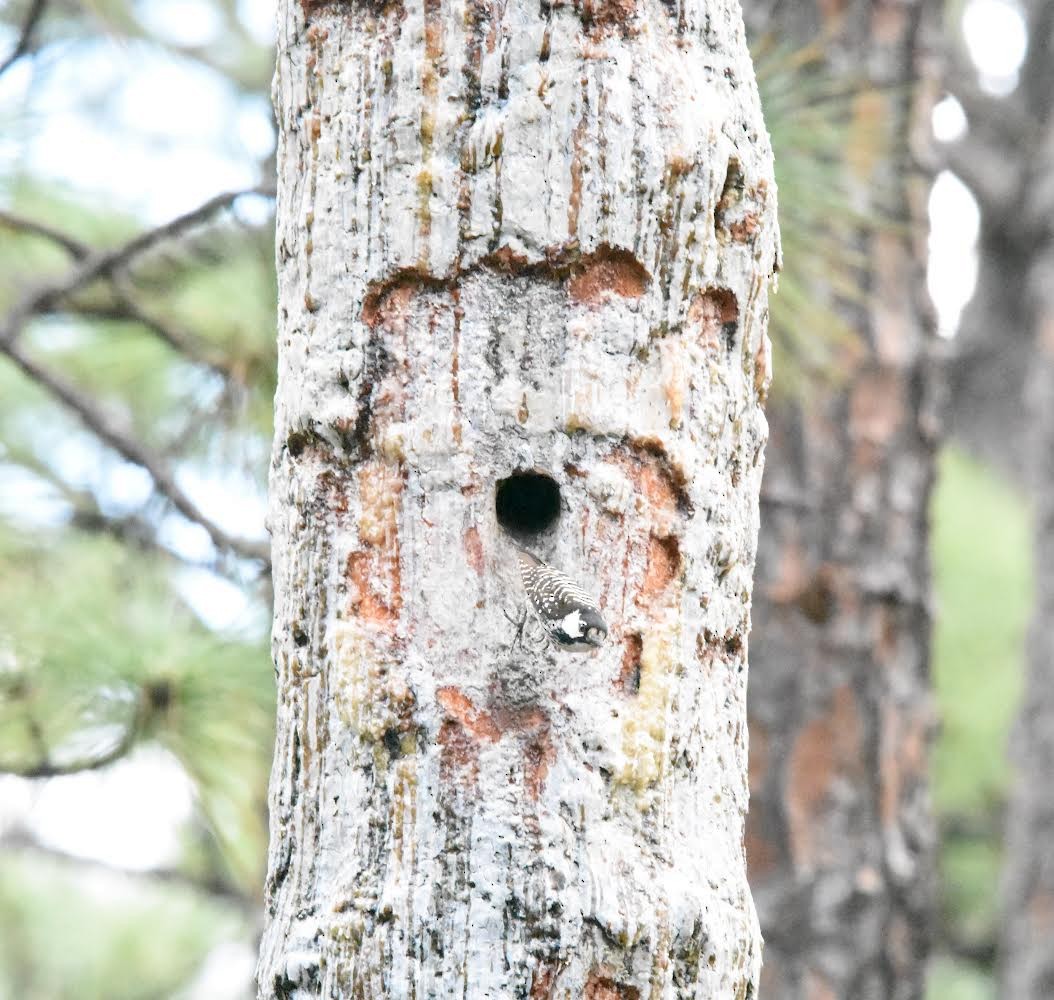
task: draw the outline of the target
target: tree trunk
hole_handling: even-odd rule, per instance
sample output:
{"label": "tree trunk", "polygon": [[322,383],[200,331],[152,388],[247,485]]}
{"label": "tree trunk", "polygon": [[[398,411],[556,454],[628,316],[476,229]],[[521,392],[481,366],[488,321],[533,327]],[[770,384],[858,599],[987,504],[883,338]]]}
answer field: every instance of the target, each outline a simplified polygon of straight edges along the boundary
{"label": "tree trunk", "polygon": [[964,54],[951,64],[948,85],[966,111],[969,130],[947,150],[948,165],[968,185],[980,208],[977,288],[963,315],[949,372],[950,396],[950,430],[956,440],[993,467],[1032,487],[1036,481],[1033,469],[1033,414],[1021,402],[1030,385],[1037,342],[1036,282],[1045,278],[1045,248],[1049,248],[1054,228],[1054,193],[1051,186],[1054,122],[1051,96],[1054,91],[1054,9],[1047,0],[1019,0],[1018,6],[1027,24],[1028,48],[1016,90],[999,99],[982,92]]}
{"label": "tree trunk", "polygon": [[[260,997],[745,998],[756,995],[761,940],[744,873],[743,824],[747,804],[746,653],[768,386],[767,287],[778,257],[771,159],[736,1],[585,0],[581,8],[543,4],[312,5],[282,4],[275,98],[280,130],[278,228],[280,371],[271,484],[278,722],[271,800],[268,916],[259,969]],[[524,545],[599,596],[611,634],[596,654],[518,646],[512,618],[524,604],[513,542]]]}
{"label": "tree trunk", "polygon": [[[992,350],[1027,356],[1029,407],[1020,407],[1020,385],[1017,393],[1018,413],[1026,416],[1019,424],[999,428],[1004,441],[1014,441],[1033,492],[1035,544],[1035,596],[1023,706],[1016,726],[1011,752],[1015,773],[1007,810],[1004,885],[999,964],[1002,996],[1019,1000],[1047,1000],[1054,995],[1054,794],[1050,781],[1054,770],[1054,289],[1054,108],[1054,6],[1034,0],[1022,6],[1029,30],[1029,48],[1018,89],[1010,100],[1013,120],[1021,124],[1012,200],[996,204],[981,197],[984,228],[994,242],[983,244],[975,312],[994,319],[986,332]],[[1007,265],[993,252],[993,244],[1013,247],[1019,266],[1007,288],[1018,293],[1013,312],[995,313],[998,302],[985,294]]]}
{"label": "tree trunk", "polygon": [[1045,0],[1024,0],[1018,5],[1028,28],[1028,48],[1016,90],[998,100],[981,92],[970,66],[953,65],[949,87],[964,106],[970,129],[949,151],[949,165],[967,183],[981,210],[977,288],[964,314],[951,373],[951,429],[959,441],[1000,471],[1010,473],[1032,490],[1034,504],[1036,589],[1024,698],[1010,750],[1016,771],[1007,808],[1003,902],[999,947],[1001,995],[1014,1000],[1046,1000],[1054,994],[1054,870],[1050,848],[1054,835],[1054,795],[1050,779],[1054,765],[1054,426],[1054,180],[1054,8]]}
{"label": "tree trunk", "polygon": [[[853,103],[857,126],[887,129],[891,157],[862,178],[862,212],[877,220],[893,209],[912,231],[881,225],[860,237],[869,261],[861,284],[870,290],[858,311],[848,313],[859,335],[858,351],[846,353],[844,380],[799,402],[781,397],[770,407],[771,445],[763,492],[754,615],[750,700],[752,805],[748,823],[749,872],[767,946],[761,993],[765,1000],[893,1000],[922,996],[933,881],[933,829],[927,790],[927,762],[933,718],[928,677],[930,620],[926,513],[934,468],[933,325],[924,287],[926,180],[915,167],[908,134],[928,124],[929,92],[901,85],[917,79],[923,2],[888,5],[775,4],[745,4],[747,15],[763,13],[759,29],[806,44],[824,27],[826,54],[834,72],[862,88]],[[859,75],[865,66],[873,89]]]}
{"label": "tree trunk", "polygon": [[1047,1000],[1054,995],[1054,797],[1050,782],[1054,771],[1054,299],[1051,295],[1050,276],[1054,271],[1054,248],[1048,247],[1044,256],[1045,280],[1033,287],[1032,306],[1040,306],[1033,386],[1035,505],[1035,603],[1028,650],[1028,669],[1023,703],[1014,734],[1011,757],[1016,771],[1008,805],[1005,846],[1004,917],[999,928],[1001,996],[1018,1000]]}

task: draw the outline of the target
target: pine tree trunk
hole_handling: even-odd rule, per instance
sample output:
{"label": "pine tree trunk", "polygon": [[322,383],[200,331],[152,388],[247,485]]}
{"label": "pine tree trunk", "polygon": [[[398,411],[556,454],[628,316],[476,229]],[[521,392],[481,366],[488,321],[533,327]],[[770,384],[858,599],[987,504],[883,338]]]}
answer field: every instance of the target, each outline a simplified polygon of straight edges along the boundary
{"label": "pine tree trunk", "polygon": [[[971,306],[975,314],[993,316],[993,323],[985,332],[991,350],[1027,356],[1028,407],[1021,407],[1018,385],[1018,424],[995,424],[999,411],[987,413],[1004,442],[1013,441],[1033,492],[1034,514],[1035,601],[1029,640],[1025,692],[1012,743],[1014,779],[1007,810],[1004,883],[999,964],[1002,996],[1016,1000],[1047,1000],[1054,995],[1054,653],[1054,287],[1054,107],[1054,6],[1034,0],[1022,5],[1029,32],[1029,50],[1019,86],[1011,100],[1013,121],[1028,124],[1019,133],[1020,166],[1012,175],[1011,201],[981,200],[989,243],[983,244],[977,301]],[[1004,292],[1017,292],[1013,313],[994,314],[999,299],[986,294],[1006,266],[996,247],[1014,248],[1010,259],[1020,264]]]}
{"label": "pine tree trunk", "polygon": [[977,288],[964,314],[950,371],[952,431],[957,441],[1003,473],[1010,473],[1031,491],[1034,505],[1035,596],[1023,702],[1010,749],[1015,772],[1007,808],[1002,918],[999,923],[999,969],[1001,996],[1015,1000],[1048,1000],[1054,993],[1054,865],[1051,860],[1054,835],[1054,593],[1054,295],[1051,291],[1054,267],[1054,7],[1045,0],[1023,0],[1018,6],[1028,28],[1028,49],[1016,89],[999,99],[980,92],[972,68],[954,66],[950,86],[966,111],[970,129],[948,151],[950,167],[965,180],[981,208]]}
{"label": "pine tree trunk", "polygon": [[[780,397],[770,404],[771,445],[763,490],[751,659],[750,707],[752,800],[747,839],[751,881],[766,943],[761,995],[766,1000],[899,1000],[922,996],[933,885],[932,821],[927,789],[928,751],[934,719],[929,693],[928,506],[937,427],[933,409],[933,329],[924,287],[925,238],[880,230],[860,237],[869,262],[861,283],[868,291],[854,319],[860,350],[847,353],[844,381],[797,402]],[[930,94],[902,85],[917,78],[923,3],[890,5],[759,3],[744,4],[760,31],[808,44],[825,28],[825,53],[834,71],[863,89],[853,104],[860,129],[889,127],[894,160],[868,179],[863,214],[879,221],[891,209],[917,233],[924,233],[926,183],[913,162],[910,131],[926,127]],[[860,68],[865,66],[875,89],[868,90]]]}
{"label": "pine tree trunk", "polygon": [[1039,342],[1034,356],[1032,405],[1035,489],[1035,601],[1028,652],[1028,669],[1023,704],[1017,721],[1011,753],[1015,772],[1007,813],[1003,902],[1005,914],[1000,926],[1000,965],[1001,996],[1018,1000],[1047,1000],[1054,995],[1054,791],[1050,785],[1054,771],[1054,301],[1048,280],[1054,266],[1054,248],[1048,247],[1042,267],[1048,277],[1034,286],[1033,307],[1038,307]]}
{"label": "pine tree trunk", "polygon": [[[282,4],[275,96],[280,132],[278,234],[280,369],[271,489],[275,593],[274,652],[279,692],[266,925],[259,969],[260,997],[463,998],[746,998],[756,995],[761,940],[745,876],[743,825],[747,803],[746,656],[768,384],[767,288],[778,254],[770,155],[736,0],[477,4],[312,5]],[[525,604],[514,557],[517,540],[597,594],[612,631],[595,654],[517,646],[513,618]]]}

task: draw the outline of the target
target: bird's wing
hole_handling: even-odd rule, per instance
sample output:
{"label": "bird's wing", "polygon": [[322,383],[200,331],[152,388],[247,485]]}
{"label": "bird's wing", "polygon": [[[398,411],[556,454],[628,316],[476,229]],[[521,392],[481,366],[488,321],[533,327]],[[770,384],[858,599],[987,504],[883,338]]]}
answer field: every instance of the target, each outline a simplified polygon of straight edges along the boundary
{"label": "bird's wing", "polygon": [[558,621],[577,609],[589,608],[600,614],[600,610],[595,600],[565,574],[542,562],[528,553],[520,553],[520,565],[524,588],[535,610],[544,620]]}

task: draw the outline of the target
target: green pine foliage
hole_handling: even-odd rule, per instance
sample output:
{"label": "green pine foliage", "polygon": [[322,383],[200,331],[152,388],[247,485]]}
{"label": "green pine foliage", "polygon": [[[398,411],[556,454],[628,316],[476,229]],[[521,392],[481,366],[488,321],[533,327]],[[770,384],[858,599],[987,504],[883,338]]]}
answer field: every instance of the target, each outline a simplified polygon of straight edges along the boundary
{"label": "green pine foliage", "polygon": [[881,168],[891,153],[889,132],[880,115],[868,113],[880,93],[864,81],[833,74],[819,45],[798,50],[766,38],[754,46],[755,69],[765,117],[773,146],[783,260],[776,293],[770,297],[770,335],[773,345],[773,392],[785,395],[803,395],[814,382],[840,379],[858,341],[853,319],[867,304],[865,281],[868,237],[894,225],[885,210],[875,208],[876,192],[881,190]]}

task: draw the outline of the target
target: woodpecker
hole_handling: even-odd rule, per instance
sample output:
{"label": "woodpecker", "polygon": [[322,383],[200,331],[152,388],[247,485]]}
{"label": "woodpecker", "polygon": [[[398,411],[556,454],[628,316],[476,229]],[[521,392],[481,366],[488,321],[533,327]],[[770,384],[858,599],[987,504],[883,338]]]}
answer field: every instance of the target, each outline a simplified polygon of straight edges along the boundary
{"label": "woodpecker", "polygon": [[521,548],[518,555],[523,585],[532,608],[545,630],[548,637],[558,649],[569,651],[583,651],[602,645],[608,630],[597,603],[566,575],[541,561]]}

